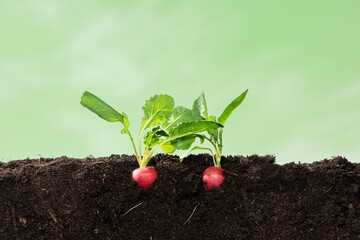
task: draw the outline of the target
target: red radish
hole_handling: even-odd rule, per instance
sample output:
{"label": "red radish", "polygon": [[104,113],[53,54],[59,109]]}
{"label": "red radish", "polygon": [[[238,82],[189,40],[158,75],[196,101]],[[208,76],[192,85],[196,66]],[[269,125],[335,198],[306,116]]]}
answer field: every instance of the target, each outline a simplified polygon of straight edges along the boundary
{"label": "red radish", "polygon": [[203,181],[206,185],[208,190],[212,189],[213,188],[219,187],[223,182],[224,180],[223,171],[224,170],[220,167],[213,166],[206,169],[203,174]]}
{"label": "red radish", "polygon": [[144,190],[148,189],[155,180],[157,177],[157,173],[155,168],[153,167],[139,167],[132,172],[132,180],[137,182],[140,187]]}

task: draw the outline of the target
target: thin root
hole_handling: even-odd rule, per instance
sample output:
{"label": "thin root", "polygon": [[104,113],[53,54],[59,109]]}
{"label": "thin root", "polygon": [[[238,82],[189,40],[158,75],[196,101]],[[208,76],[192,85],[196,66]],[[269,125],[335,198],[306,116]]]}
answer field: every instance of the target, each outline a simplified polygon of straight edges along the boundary
{"label": "thin root", "polygon": [[56,217],[53,212],[49,209],[48,208],[48,212],[55,223],[57,223],[58,222]]}
{"label": "thin root", "polygon": [[184,225],[191,219],[194,214],[195,211],[199,204],[199,202],[194,208],[189,218],[185,221],[183,225]]}
{"label": "thin root", "polygon": [[131,208],[126,212],[122,215],[123,217],[129,213],[131,211],[142,204],[142,202],[138,204]]}

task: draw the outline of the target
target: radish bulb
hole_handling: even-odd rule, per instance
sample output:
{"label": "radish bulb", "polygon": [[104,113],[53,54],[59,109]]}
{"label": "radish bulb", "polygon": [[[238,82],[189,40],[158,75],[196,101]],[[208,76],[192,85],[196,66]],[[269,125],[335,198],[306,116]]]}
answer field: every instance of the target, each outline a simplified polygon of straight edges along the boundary
{"label": "radish bulb", "polygon": [[219,187],[223,182],[224,181],[223,170],[221,167],[212,166],[212,167],[207,168],[204,172],[202,177],[203,181],[206,185],[207,189],[210,190],[213,188]]}
{"label": "radish bulb", "polygon": [[144,190],[148,189],[155,180],[157,177],[157,173],[155,168],[153,167],[139,167],[132,172],[132,180],[137,182],[140,187]]}

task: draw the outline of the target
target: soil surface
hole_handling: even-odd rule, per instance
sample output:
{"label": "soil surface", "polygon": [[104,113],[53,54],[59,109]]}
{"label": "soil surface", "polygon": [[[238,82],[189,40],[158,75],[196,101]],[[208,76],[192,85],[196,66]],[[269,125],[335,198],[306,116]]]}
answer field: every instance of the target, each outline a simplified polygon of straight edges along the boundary
{"label": "soil surface", "polygon": [[144,191],[131,180],[131,171],[138,167],[134,156],[117,155],[101,158],[74,159],[63,157],[52,159],[29,159],[0,164],[0,240],[47,239],[82,239],[166,240],[177,239],[268,239],[360,239],[360,164],[352,163],[341,157],[321,161],[310,164],[290,163],[283,165],[275,164],[275,156],[229,156],[223,158],[222,165],[224,169],[225,181],[219,188],[209,191],[205,190],[201,179],[203,170],[212,165],[211,155],[191,155],[180,164],[176,156],[160,154],[153,157],[149,165],[156,166],[158,177],[151,187]]}

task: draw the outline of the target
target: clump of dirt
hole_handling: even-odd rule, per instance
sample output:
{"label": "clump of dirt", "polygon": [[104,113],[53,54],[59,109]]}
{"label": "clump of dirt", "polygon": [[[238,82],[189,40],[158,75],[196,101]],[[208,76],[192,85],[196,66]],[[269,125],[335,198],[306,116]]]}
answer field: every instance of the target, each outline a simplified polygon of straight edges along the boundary
{"label": "clump of dirt", "polygon": [[149,190],[144,191],[131,180],[131,171],[138,167],[134,156],[120,155],[113,155],[109,157],[76,159],[65,157],[50,159],[45,158],[20,160],[7,163],[0,163],[0,240],[25,239],[82,239],[150,239],[154,240],[183,239],[360,239],[360,164],[352,163],[341,157],[324,160],[310,164],[290,163],[283,165],[275,164],[275,156],[229,156],[222,159],[225,181],[219,188],[207,192],[201,179],[202,173],[212,162],[211,156],[206,154],[191,155],[180,164],[177,156],[158,154],[150,161],[150,165],[155,166],[158,172],[158,177]]}

